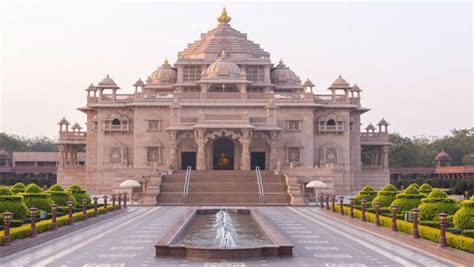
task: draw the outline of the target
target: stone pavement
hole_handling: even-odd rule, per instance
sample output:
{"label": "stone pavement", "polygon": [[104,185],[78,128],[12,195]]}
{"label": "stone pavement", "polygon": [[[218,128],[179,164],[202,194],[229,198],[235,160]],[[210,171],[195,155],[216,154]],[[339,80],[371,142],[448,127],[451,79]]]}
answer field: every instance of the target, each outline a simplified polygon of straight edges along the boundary
{"label": "stone pavement", "polygon": [[256,207],[295,245],[293,257],[256,259],[233,261],[222,261],[154,258],[154,245],[174,222],[178,218],[184,214],[187,208],[183,207],[161,206],[163,207],[130,207],[125,215],[96,224],[1,259],[0,266],[82,266],[86,267],[157,266],[291,266],[391,266],[452,266],[451,262],[417,252],[408,248],[320,215],[316,208],[294,207]]}

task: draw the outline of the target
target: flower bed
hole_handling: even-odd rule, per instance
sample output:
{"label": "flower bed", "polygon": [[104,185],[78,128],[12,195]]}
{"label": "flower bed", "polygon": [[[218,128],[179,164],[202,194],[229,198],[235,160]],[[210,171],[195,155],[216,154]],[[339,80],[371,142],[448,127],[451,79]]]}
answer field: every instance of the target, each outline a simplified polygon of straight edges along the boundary
{"label": "flower bed", "polygon": [[[14,240],[26,238],[29,236],[31,228],[31,224],[25,224],[19,227],[10,228],[10,236],[12,241]],[[43,232],[50,231],[52,227],[52,219],[46,219],[36,223],[36,230],[38,234]],[[64,215],[56,218],[57,226],[58,228],[67,225],[68,215]],[[82,221],[82,211],[78,212],[72,213],[73,222]],[[102,206],[97,208],[98,215],[105,213],[105,208]],[[95,214],[93,209],[89,209],[85,212],[87,212],[87,217],[91,217]],[[4,231],[0,231],[0,244],[3,244]],[[107,205],[108,211],[112,211],[112,205]]]}
{"label": "flower bed", "polygon": [[[446,232],[446,237],[447,245],[450,247],[462,250],[467,252],[474,253],[474,238],[469,237]],[[440,229],[422,225],[418,226],[419,237],[428,240],[435,242],[439,242],[440,233]],[[411,234],[413,229],[413,223],[401,220],[397,220],[397,230],[404,233]],[[391,217],[379,216],[381,226],[391,228],[392,221]],[[373,213],[366,212],[366,218],[367,222],[375,222],[375,214]],[[357,209],[353,209],[355,218],[361,218],[362,212]],[[343,210],[344,214],[350,216],[350,208],[345,206],[344,205]],[[340,209],[339,205],[336,205],[336,210],[338,213]]]}

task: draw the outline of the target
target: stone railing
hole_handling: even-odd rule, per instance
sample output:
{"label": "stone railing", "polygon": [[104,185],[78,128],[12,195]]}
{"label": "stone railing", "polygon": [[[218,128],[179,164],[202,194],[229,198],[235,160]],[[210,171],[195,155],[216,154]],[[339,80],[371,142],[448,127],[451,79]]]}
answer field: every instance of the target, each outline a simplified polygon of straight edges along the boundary
{"label": "stone railing", "polygon": [[364,166],[361,166],[361,171],[364,172],[382,172],[383,170],[383,166],[375,165],[368,165]]}
{"label": "stone railing", "polygon": [[313,98],[314,98],[314,102],[322,104],[327,104],[342,103],[344,104],[349,103],[349,99],[344,95],[314,95]]}
{"label": "stone railing", "polygon": [[87,136],[87,133],[85,132],[72,132],[70,131],[66,132],[64,131],[59,133],[59,139],[76,140],[85,140]]}
{"label": "stone railing", "polygon": [[449,166],[445,167],[436,167],[435,170],[436,173],[474,173],[474,166]]}

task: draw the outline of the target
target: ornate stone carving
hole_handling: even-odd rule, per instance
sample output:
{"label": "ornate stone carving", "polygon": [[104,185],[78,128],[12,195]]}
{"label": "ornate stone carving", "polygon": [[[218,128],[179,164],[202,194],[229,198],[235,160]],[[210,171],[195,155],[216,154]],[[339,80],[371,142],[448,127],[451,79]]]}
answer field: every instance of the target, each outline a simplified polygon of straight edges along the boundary
{"label": "ornate stone carving", "polygon": [[168,164],[168,168],[173,170],[177,168],[177,132],[175,131],[169,131],[170,140],[169,138],[170,144],[170,151]]}
{"label": "ornate stone carving", "polygon": [[335,164],[341,164],[343,163],[342,158],[342,152],[340,147],[338,144],[331,142],[324,144],[320,149],[320,164],[334,163]]}
{"label": "ornate stone carving", "polygon": [[237,140],[240,142],[242,142],[242,136],[241,134],[228,130],[224,129],[222,130],[217,130],[210,133],[205,136],[205,140],[206,144],[209,140],[215,139],[219,137],[227,137],[231,139]]}
{"label": "ornate stone carving", "polygon": [[112,163],[122,163],[122,159],[123,157],[122,153],[123,147],[121,146],[111,146],[109,149],[109,162]]}
{"label": "ornate stone carving", "polygon": [[199,170],[205,170],[205,150],[204,152],[205,147],[205,143],[206,143],[204,135],[205,133],[205,129],[196,129],[194,133],[196,142],[198,147],[196,158],[196,169]]}

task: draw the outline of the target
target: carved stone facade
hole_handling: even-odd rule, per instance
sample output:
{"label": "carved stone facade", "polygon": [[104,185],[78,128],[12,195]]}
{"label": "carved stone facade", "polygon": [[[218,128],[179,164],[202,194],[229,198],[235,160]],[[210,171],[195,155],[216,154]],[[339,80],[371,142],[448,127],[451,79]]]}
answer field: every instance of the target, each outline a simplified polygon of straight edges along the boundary
{"label": "carved stone facade", "polygon": [[[339,77],[329,88],[331,94],[315,94],[314,86],[309,79],[303,83],[293,71],[281,61],[274,65],[270,59],[270,54],[244,35],[230,26],[229,19],[219,19],[217,27],[202,35],[200,39],[178,53],[178,59],[172,66],[167,60],[144,81],[140,79],[135,83],[131,94],[118,94],[119,86],[108,76],[97,84],[87,87],[87,106],[79,109],[87,115],[87,130],[83,132],[76,127],[70,131],[66,119],[60,122],[60,136],[59,145],[61,158],[58,181],[65,184],[76,181],[75,177],[82,171],[78,181],[90,190],[100,193],[112,192],[124,179],[136,179],[146,186],[158,182],[161,172],[192,168],[200,171],[217,170],[229,170],[250,171],[258,167],[297,179],[302,185],[316,178],[327,182],[331,190],[341,193],[354,191],[367,184],[378,187],[388,183],[389,176],[387,163],[388,155],[387,124],[384,120],[379,123],[379,132],[370,129],[365,133],[360,133],[361,115],[369,110],[360,104],[360,89]],[[86,150],[86,166],[77,166],[75,155],[82,149]]]}

